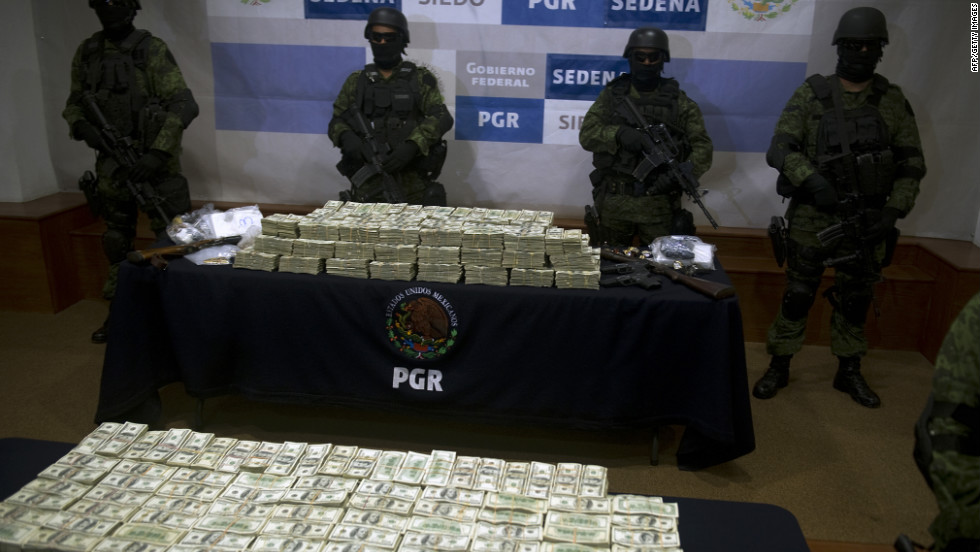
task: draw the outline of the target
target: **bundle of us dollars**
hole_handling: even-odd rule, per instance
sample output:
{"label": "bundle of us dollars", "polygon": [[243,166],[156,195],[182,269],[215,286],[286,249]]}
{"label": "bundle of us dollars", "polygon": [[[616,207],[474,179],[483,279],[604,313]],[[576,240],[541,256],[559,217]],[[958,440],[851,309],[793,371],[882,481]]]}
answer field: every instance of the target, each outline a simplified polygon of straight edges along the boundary
{"label": "bundle of us dollars", "polygon": [[325,272],[325,259],[317,257],[312,257],[289,255],[284,255],[279,258],[278,272],[284,272],[316,275]]}
{"label": "bundle of us dollars", "polygon": [[416,278],[417,272],[417,265],[413,262],[399,262],[371,261],[369,265],[369,277],[373,279],[410,281]]}
{"label": "bundle of us dollars", "polygon": [[277,213],[262,218],[261,222],[262,234],[281,237],[290,239],[299,237],[299,231],[298,226],[299,222],[303,220],[303,216],[292,214],[281,214]]}
{"label": "bundle of us dollars", "polygon": [[333,258],[325,260],[325,270],[327,274],[356,278],[367,279],[369,276],[368,266],[371,261],[367,258],[359,259]]}
{"label": "bundle of us dollars", "polygon": [[268,272],[277,271],[280,255],[274,254],[257,252],[251,249],[246,248],[237,252],[233,262],[233,267],[237,268],[268,271]]}
{"label": "bundle of us dollars", "polygon": [[416,277],[417,280],[424,281],[450,283],[458,283],[463,275],[463,268],[461,264],[451,264],[427,263],[419,262],[417,266],[418,271]]}
{"label": "bundle of us dollars", "polygon": [[293,241],[292,254],[297,256],[310,257],[315,257],[324,259],[333,257],[335,252],[335,241],[316,239],[297,239]]}
{"label": "bundle of us dollars", "polygon": [[523,268],[512,268],[510,274],[509,285],[514,286],[543,287],[553,287],[555,280],[555,273],[554,269],[548,268],[535,269]]}
{"label": "bundle of us dollars", "polygon": [[599,289],[599,279],[601,274],[599,270],[593,270],[589,271],[581,270],[555,270],[555,281],[556,287],[563,289]]}
{"label": "bundle of us dollars", "polygon": [[509,277],[508,269],[500,266],[485,266],[464,264],[464,280],[466,284],[478,284],[500,286],[504,286],[508,285]]}
{"label": "bundle of us dollars", "polygon": [[294,243],[296,240],[267,235],[256,236],[253,248],[255,252],[283,255],[289,255],[293,254]]}
{"label": "bundle of us dollars", "polygon": [[375,245],[374,252],[375,256],[375,260],[385,262],[416,263],[417,259],[417,245],[401,244],[391,244],[384,243]]}

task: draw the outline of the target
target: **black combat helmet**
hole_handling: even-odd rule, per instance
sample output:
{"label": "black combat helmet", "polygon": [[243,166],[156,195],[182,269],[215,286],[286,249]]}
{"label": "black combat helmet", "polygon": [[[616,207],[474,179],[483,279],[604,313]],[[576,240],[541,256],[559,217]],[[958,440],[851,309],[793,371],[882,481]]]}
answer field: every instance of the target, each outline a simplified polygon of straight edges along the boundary
{"label": "black combat helmet", "polygon": [[370,39],[371,26],[380,25],[394,28],[401,32],[404,38],[404,44],[409,44],[409,33],[407,19],[401,12],[394,8],[383,7],[373,10],[369,15],[364,32],[364,38]]}
{"label": "black combat helmet", "polygon": [[837,45],[840,40],[877,40],[884,44],[888,44],[888,34],[885,16],[881,11],[872,7],[858,7],[849,10],[842,15],[833,37],[832,45]]}
{"label": "black combat helmet", "polygon": [[127,7],[136,10],[140,10],[141,6],[139,0],[89,0],[89,7],[93,9],[102,6],[116,6]]}
{"label": "black combat helmet", "polygon": [[629,38],[623,54],[623,58],[629,58],[630,52],[633,48],[651,48],[661,50],[664,54],[664,62],[670,62],[669,42],[667,34],[663,30],[653,27],[644,27],[636,29],[632,32]]}

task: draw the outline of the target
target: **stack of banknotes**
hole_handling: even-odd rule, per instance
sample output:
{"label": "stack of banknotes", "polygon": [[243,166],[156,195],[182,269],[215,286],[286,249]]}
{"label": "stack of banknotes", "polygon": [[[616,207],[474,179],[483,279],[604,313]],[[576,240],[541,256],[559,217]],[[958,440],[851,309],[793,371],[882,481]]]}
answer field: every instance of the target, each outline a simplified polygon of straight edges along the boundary
{"label": "stack of banknotes", "polygon": [[184,429],[152,431],[140,423],[103,423],[77,446],[0,504],[0,550],[131,551],[309,551],[313,552],[478,551],[572,552],[619,551],[667,552],[680,550],[678,506],[658,497],[607,493],[607,468],[573,463],[514,462],[437,450],[428,453],[293,442],[263,442],[225,437]]}
{"label": "stack of banknotes", "polygon": [[[588,246],[589,236],[576,229],[565,229],[553,226],[554,214],[547,211],[425,206],[398,204],[332,201],[306,215],[274,214],[262,218],[262,231],[251,246],[238,253],[234,266],[256,270],[336,274],[354,277],[495,285],[512,285],[598,289],[599,251]],[[329,259],[414,264],[418,266],[378,265],[362,271],[360,262],[353,267]],[[515,268],[535,270],[531,273],[512,274]]]}

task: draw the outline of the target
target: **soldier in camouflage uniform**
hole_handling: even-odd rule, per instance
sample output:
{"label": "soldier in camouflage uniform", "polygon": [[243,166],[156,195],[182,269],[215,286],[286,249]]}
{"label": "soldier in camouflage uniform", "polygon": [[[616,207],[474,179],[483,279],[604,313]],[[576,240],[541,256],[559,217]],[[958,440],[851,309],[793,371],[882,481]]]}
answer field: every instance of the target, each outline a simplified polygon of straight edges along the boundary
{"label": "soldier in camouflage uniform", "polygon": [[[402,59],[410,34],[405,16],[395,8],[376,8],[369,16],[363,35],[369,40],[375,62],[351,74],[344,83],[333,106],[333,113],[327,135],[342,152],[342,159],[337,168],[345,176],[352,177],[371,160],[374,151],[378,152],[383,171],[394,178],[394,190],[386,190],[382,174],[375,174],[350,191],[341,193],[342,198],[362,202],[384,202],[396,197],[398,202],[427,205],[447,205],[445,188],[436,181],[447,153],[446,142],[442,136],[452,128],[454,121],[447,108],[436,76],[431,70]],[[375,146],[373,151],[370,138],[356,122],[357,112],[362,115]]]}
{"label": "soldier in camouflage uniform", "polygon": [[[899,87],[873,72],[889,39],[884,15],[875,8],[861,7],[850,10],[841,17],[832,42],[839,51],[835,76],[814,75],[796,90],[781,114],[767,156],[768,163],[779,171],[777,191],[791,199],[785,216],[788,224],[786,284],[779,313],[768,330],[767,351],[772,357],[769,369],[753,388],[754,397],[768,400],[787,385],[790,359],[803,344],[808,312],[812,306],[826,266],[835,266],[835,283],[827,294],[833,307],[831,322],[831,349],[840,364],[832,385],[863,406],[872,408],[880,406],[880,399],[860,373],[861,358],[866,352],[865,321],[886,255],[886,242],[897,239],[896,220],[907,215],[913,207],[925,169],[917,125],[911,108]],[[844,236],[823,244],[818,233],[846,219]]]}
{"label": "soldier in camouflage uniform", "polygon": [[625,246],[631,245],[637,235],[642,245],[649,245],[656,237],[678,234],[694,235],[693,215],[681,206],[682,191],[678,182],[666,174],[665,168],[655,169],[640,183],[630,174],[643,159],[642,154],[650,151],[650,144],[644,133],[629,124],[622,110],[623,99],[627,94],[642,114],[648,126],[663,123],[680,149],[677,162],[692,161],[694,177],[699,177],[711,167],[713,146],[705,128],[702,114],[697,104],[686,95],[675,79],[661,77],[664,64],[670,61],[668,35],[658,28],[647,27],[634,30],[629,38],[622,57],[629,59],[630,71],[607,84],[586,114],[578,138],[583,149],[592,152],[595,169],[590,176],[593,186],[593,197],[599,220],[598,228],[589,231],[600,233],[596,242]]}
{"label": "soldier in camouflage uniform", "polygon": [[939,514],[930,526],[930,532],[934,539],[936,552],[980,551],[980,292],[972,297],[952,324],[944,340],[936,360],[932,394],[917,426],[916,437],[916,460],[935,496],[939,507]]}
{"label": "soldier in camouflage uniform", "polygon": [[[160,239],[164,236],[169,219],[190,209],[188,183],[182,175],[179,161],[183,131],[198,114],[198,107],[185,83],[177,63],[164,42],[147,31],[133,28],[133,19],[141,7],[138,0],[89,0],[89,6],[94,9],[103,28],[77,47],[71,66],[71,89],[63,115],[70,128],[71,137],[84,142],[97,151],[96,166],[97,182],[85,192],[93,209],[106,222],[106,231],[102,237],[102,246],[110,264],[109,276],[103,288],[104,298],[111,300],[114,296],[119,265],[134,247],[139,204],[125,183],[126,179],[142,188],[152,229]],[[119,132],[121,138],[130,138],[139,157],[131,168],[124,168],[110,155],[96,117],[87,106],[84,97],[91,93],[108,122]],[[92,342],[103,343],[107,336],[107,324],[92,334]],[[156,203],[167,219],[163,218],[152,203]]]}

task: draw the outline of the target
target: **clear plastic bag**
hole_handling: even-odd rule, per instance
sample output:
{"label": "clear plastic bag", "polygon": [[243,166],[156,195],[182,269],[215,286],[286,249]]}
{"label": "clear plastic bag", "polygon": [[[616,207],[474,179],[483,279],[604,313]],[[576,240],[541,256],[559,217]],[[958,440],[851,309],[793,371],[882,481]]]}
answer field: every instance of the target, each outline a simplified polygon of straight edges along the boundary
{"label": "clear plastic bag", "polygon": [[678,235],[657,237],[650,245],[650,259],[658,265],[679,270],[683,270],[690,273],[703,272],[714,270],[714,258],[716,249],[714,245],[706,243],[694,236]]}
{"label": "clear plastic bag", "polygon": [[167,229],[168,236],[177,244],[184,245],[204,240],[229,237],[239,235],[243,238],[235,245],[223,245],[205,248],[184,256],[194,264],[228,264],[238,251],[252,244],[261,231],[261,221],[263,216],[257,205],[234,208],[223,211],[217,210],[209,203],[194,211],[177,217]]}

